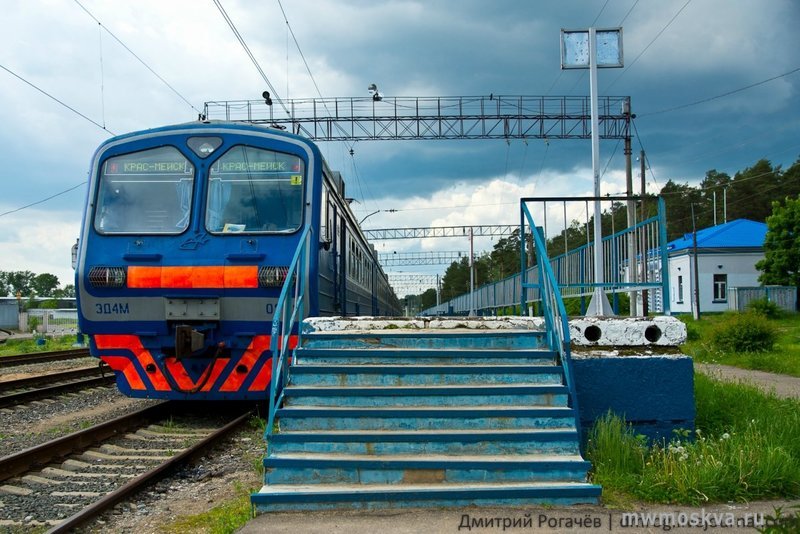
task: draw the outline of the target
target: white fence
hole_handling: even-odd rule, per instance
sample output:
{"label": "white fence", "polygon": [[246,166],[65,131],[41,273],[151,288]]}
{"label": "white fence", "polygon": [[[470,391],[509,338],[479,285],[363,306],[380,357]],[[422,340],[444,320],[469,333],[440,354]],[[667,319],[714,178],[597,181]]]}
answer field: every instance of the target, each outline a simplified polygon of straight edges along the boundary
{"label": "white fence", "polygon": [[77,309],[31,309],[26,312],[20,314],[20,322],[19,327],[21,332],[30,332],[35,324],[35,330],[40,333],[59,335],[75,334],[78,332],[77,315]]}
{"label": "white fence", "polygon": [[730,310],[745,311],[750,303],[755,300],[766,299],[784,310],[792,312],[796,311],[797,299],[797,289],[793,286],[758,286],[756,287],[734,287],[728,288],[728,306]]}

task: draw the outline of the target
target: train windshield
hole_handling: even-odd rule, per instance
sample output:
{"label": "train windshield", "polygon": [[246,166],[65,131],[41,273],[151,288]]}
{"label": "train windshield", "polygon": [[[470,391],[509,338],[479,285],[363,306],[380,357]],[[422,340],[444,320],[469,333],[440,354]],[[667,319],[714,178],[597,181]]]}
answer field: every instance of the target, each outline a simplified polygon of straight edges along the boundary
{"label": "train windshield", "polygon": [[102,234],[130,233],[165,234],[179,234],[188,228],[195,170],[193,166],[175,147],[162,147],[109,158],[103,163],[99,179],[99,187],[94,220],[95,229]]}
{"label": "train windshield", "polygon": [[280,152],[239,145],[232,148],[217,160],[212,166],[209,173],[206,225],[208,231],[214,233],[227,233],[292,232],[300,228],[302,221],[305,168],[303,160],[297,156]]}

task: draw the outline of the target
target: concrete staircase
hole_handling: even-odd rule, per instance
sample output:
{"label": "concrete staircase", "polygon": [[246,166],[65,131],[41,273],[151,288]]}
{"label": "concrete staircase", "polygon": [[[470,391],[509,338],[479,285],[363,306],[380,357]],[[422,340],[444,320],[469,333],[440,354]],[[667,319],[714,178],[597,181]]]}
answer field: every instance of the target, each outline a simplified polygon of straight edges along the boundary
{"label": "concrete staircase", "polygon": [[250,498],[258,511],[427,507],[595,503],[601,487],[587,483],[589,464],[581,456],[575,422],[577,415],[569,406],[569,394],[554,353],[544,346],[544,333],[530,330],[394,330],[313,333],[304,335],[302,347],[297,348],[282,406],[277,413],[280,428],[271,436],[265,460],[265,486]]}

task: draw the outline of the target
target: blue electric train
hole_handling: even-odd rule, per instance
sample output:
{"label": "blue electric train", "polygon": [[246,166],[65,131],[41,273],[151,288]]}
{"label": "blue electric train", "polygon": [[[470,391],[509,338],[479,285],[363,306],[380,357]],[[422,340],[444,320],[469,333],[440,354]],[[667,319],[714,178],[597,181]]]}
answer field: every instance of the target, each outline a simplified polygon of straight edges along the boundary
{"label": "blue electric train", "polygon": [[91,352],[115,370],[119,390],[132,397],[223,400],[263,399],[271,378],[270,334],[277,301],[302,234],[310,226],[315,252],[308,255],[306,315],[397,315],[400,304],[348,204],[341,175],[329,169],[316,145],[307,139],[275,129],[240,123],[206,121],[164,127],[115,137],[103,143],[93,156],[76,266],[80,331],[90,336]]}

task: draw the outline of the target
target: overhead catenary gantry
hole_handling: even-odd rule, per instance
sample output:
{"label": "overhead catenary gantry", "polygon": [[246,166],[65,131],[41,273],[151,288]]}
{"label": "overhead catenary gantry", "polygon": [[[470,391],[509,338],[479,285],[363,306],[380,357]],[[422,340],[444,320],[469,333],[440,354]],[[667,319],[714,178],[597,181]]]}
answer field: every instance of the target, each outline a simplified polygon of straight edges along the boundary
{"label": "overhead catenary gantry", "polygon": [[465,226],[429,227],[404,228],[366,229],[362,231],[368,239],[373,240],[407,239],[414,238],[453,237],[470,237],[470,229],[473,237],[488,236],[507,236],[512,234],[515,230],[519,231],[519,225],[467,225]]}
{"label": "overhead catenary gantry", "polygon": [[[418,139],[591,139],[591,103],[589,97],[569,96],[511,96],[490,94],[479,96],[425,97],[345,97],[276,101],[254,100],[206,101],[202,118],[241,121],[273,125],[317,141],[405,140]],[[599,98],[599,137],[605,139],[630,139],[630,96],[607,96]]]}
{"label": "overhead catenary gantry", "polygon": [[378,258],[381,265],[385,267],[392,267],[418,265],[448,265],[454,262],[459,261],[462,257],[466,257],[468,253],[459,251],[422,251],[420,252],[405,252],[379,253]]}
{"label": "overhead catenary gantry", "polygon": [[429,274],[393,273],[387,273],[390,284],[398,294],[420,293],[428,289],[432,288],[438,291],[442,276]]}

